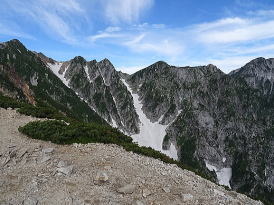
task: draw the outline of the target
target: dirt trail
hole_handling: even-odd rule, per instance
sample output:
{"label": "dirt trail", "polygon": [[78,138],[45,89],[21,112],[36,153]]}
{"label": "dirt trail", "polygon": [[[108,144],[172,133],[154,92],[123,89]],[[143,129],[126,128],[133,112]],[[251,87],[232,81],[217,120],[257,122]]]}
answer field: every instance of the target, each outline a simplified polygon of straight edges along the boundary
{"label": "dirt trail", "polygon": [[191,172],[181,169],[174,165],[170,165],[154,159],[127,152],[123,149],[115,145],[109,145],[97,144],[62,146],[46,142],[30,139],[18,132],[18,127],[38,119],[18,114],[15,110],[10,110],[0,109],[0,204],[23,204],[27,205],[46,204],[71,204],[118,205],[130,204],[141,205],[160,204],[164,205],[168,204],[172,205],[187,204],[236,204],[255,205],[260,203],[235,192],[229,191],[196,175]]}

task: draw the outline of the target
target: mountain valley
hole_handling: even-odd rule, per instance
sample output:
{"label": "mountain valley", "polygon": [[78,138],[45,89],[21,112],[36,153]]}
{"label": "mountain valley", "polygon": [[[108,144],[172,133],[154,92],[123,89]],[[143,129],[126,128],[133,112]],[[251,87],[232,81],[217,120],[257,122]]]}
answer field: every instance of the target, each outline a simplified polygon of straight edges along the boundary
{"label": "mountain valley", "polygon": [[253,60],[242,67],[228,74],[223,73],[220,69],[213,65],[190,67],[177,67],[169,65],[161,60],[131,75],[117,71],[108,59],[97,62],[96,60],[88,61],[79,56],[64,62],[58,62],[40,53],[29,51],[18,39],[0,44],[0,93],[32,104],[46,103],[73,118],[87,122],[94,122],[114,127],[130,137],[141,146],[146,146],[162,152],[168,156],[198,170],[218,183],[234,190],[266,201],[270,203],[274,203],[274,93],[273,89],[274,81],[274,59],[265,59],[261,57]]}

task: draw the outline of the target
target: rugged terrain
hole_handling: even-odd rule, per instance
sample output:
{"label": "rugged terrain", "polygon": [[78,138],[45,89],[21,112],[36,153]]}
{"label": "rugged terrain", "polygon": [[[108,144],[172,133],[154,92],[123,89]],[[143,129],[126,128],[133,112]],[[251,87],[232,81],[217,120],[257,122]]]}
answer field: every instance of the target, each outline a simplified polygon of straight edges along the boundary
{"label": "rugged terrain", "polygon": [[88,61],[79,56],[65,62],[58,62],[39,53],[27,50],[18,40],[14,40],[0,44],[0,92],[6,95],[19,98],[34,104],[45,102],[72,117],[81,120],[91,122],[107,123],[130,135],[138,144],[151,147],[198,170],[204,174],[215,178],[218,183],[230,187],[235,190],[263,199],[271,203],[274,203],[274,148],[274,103],[273,99],[274,71],[274,59],[257,58],[229,74],[224,73],[214,65],[191,67],[176,67],[160,61],[131,75],[124,74],[115,70],[114,66],[107,59],[97,62],[96,60]]}
{"label": "rugged terrain", "polygon": [[139,205],[146,204],[237,204],[253,205],[260,204],[262,202],[255,201],[241,194],[231,191],[224,190],[224,188],[202,178],[189,171],[183,170],[174,165],[166,164],[158,160],[127,152],[121,148],[115,145],[93,144],[80,145],[76,144],[67,146],[57,145],[28,138],[18,132],[18,127],[35,120],[40,120],[35,118],[22,115],[13,110],[0,109],[0,204],[22,204],[26,205],[47,204],[131,204]]}

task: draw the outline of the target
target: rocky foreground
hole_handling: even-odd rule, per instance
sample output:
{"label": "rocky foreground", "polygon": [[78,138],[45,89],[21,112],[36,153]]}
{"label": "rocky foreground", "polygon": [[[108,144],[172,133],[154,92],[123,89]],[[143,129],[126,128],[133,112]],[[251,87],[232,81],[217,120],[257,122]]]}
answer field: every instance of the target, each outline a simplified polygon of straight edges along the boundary
{"label": "rocky foreground", "polygon": [[22,115],[13,110],[0,109],[0,204],[21,204],[25,205],[48,204],[112,204],[132,204],[139,205],[160,204],[164,205],[169,204],[242,204],[249,205],[263,204],[233,191],[229,191],[186,170],[183,170],[174,165],[166,164],[158,160],[142,156],[126,151],[118,146],[114,145],[95,144],[63,146],[41,141],[30,139],[18,132],[18,127],[38,119]]}

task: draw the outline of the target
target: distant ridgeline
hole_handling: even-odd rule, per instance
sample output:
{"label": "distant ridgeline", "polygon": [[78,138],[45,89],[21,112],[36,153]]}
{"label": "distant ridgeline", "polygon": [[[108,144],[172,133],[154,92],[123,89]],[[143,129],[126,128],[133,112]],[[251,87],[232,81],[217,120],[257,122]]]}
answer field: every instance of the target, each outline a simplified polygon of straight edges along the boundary
{"label": "distant ridgeline", "polygon": [[[56,126],[66,138],[55,143],[71,143],[76,135],[87,132],[90,138],[97,136],[96,141],[100,141],[100,136],[105,135],[109,132],[111,137],[103,140],[109,143],[127,144],[126,149],[133,150],[140,150],[129,139],[126,135],[132,136],[133,140],[144,146],[149,146],[176,159],[207,177],[214,178],[218,183],[260,199],[269,204],[274,203],[274,129],[273,125],[274,117],[274,59],[257,58],[229,74],[224,73],[214,65],[191,67],[175,67],[161,61],[130,75],[116,71],[114,67],[109,60],[105,59],[99,62],[95,60],[87,61],[79,56],[65,62],[58,62],[39,53],[27,50],[18,40],[14,40],[0,44],[0,93],[30,105],[27,106],[15,105],[21,107],[21,112],[37,116],[45,115],[60,120],[72,120],[70,125],[65,125],[60,122],[54,122],[46,124],[31,124],[20,131],[37,138],[43,139],[47,137],[40,134],[33,134],[33,127],[38,126],[44,129],[49,126]],[[150,155],[164,157],[158,152],[149,151],[144,148],[141,152]],[[11,101],[1,95],[2,105],[12,105]],[[77,123],[93,123],[93,125],[86,125],[80,128]],[[36,107],[34,113],[27,107],[32,105]],[[122,141],[116,141],[115,136],[121,136]],[[78,141],[87,142],[84,136]],[[74,133],[69,138],[68,133]],[[172,163],[178,163],[168,158]]]}

